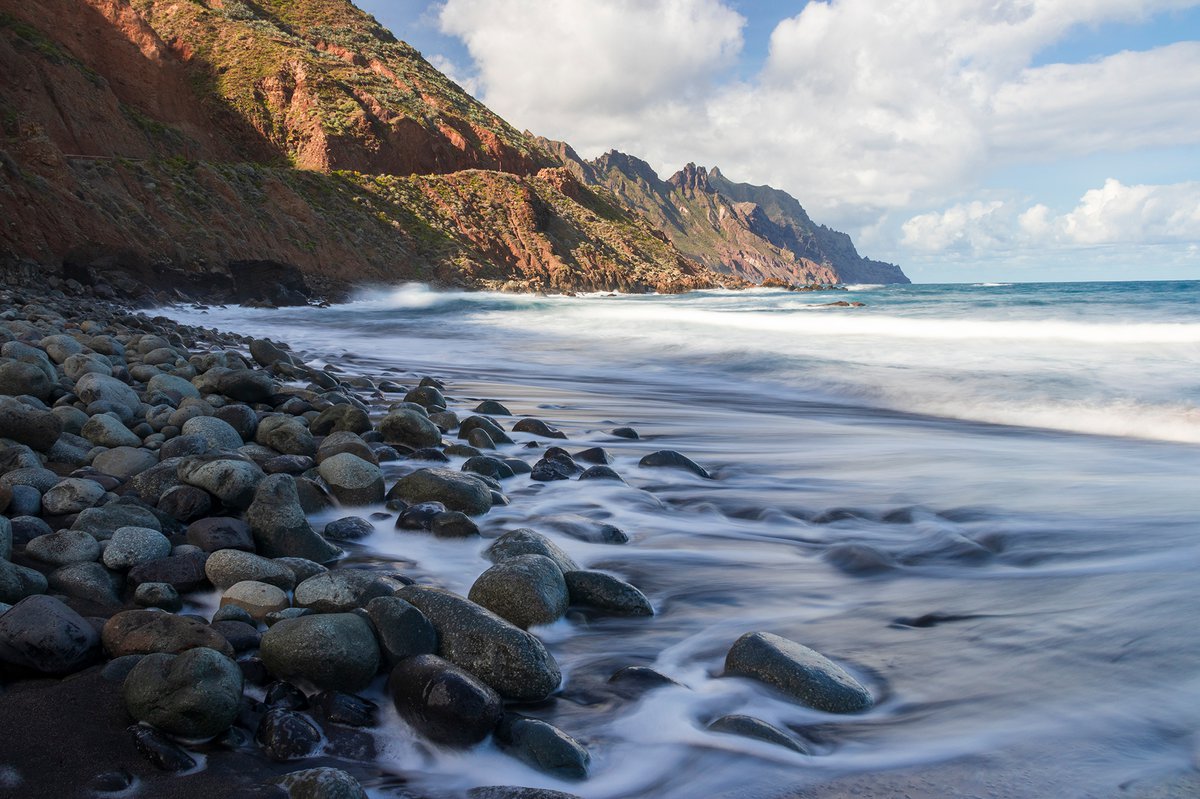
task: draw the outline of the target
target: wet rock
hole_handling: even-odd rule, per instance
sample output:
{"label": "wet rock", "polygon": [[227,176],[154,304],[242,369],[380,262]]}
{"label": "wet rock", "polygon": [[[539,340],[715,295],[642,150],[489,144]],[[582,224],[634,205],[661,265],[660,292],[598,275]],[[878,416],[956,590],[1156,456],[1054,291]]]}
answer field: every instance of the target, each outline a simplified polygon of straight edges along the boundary
{"label": "wet rock", "polygon": [[510,713],[504,716],[496,731],[496,739],[505,751],[538,770],[559,778],[578,780],[586,779],[590,762],[590,753],[578,741],[547,722]]}
{"label": "wet rock", "polygon": [[383,596],[371,600],[366,606],[366,612],[374,627],[384,658],[388,665],[393,665],[403,658],[423,654],[434,654],[437,650],[437,634],[432,625],[420,610],[406,601],[394,596]]}
{"label": "wet rock", "polygon": [[431,447],[426,447],[417,449],[407,455],[408,460],[417,460],[446,463],[449,463],[449,457],[441,450]]}
{"label": "wet rock", "polygon": [[143,608],[156,608],[171,612],[177,612],[182,609],[182,601],[178,592],[170,583],[158,583],[151,582],[138,585],[134,593],[134,603]]}
{"label": "wet rock", "polygon": [[890,555],[874,547],[864,544],[849,543],[832,546],[823,555],[824,560],[845,573],[853,575],[868,575],[877,574],[895,569],[897,565]]}
{"label": "wet rock", "polygon": [[100,543],[90,534],[75,530],[63,530],[39,536],[27,542],[25,549],[26,556],[50,565],[61,566],[74,563],[93,562],[99,559],[101,551]]}
{"label": "wet rock", "polygon": [[7,604],[14,604],[27,596],[44,593],[48,587],[47,579],[40,573],[35,570],[14,564],[6,560],[0,560],[0,602]]}
{"label": "wet rock", "polygon": [[638,440],[640,437],[636,430],[630,427],[619,427],[610,431],[610,434],[616,437],[634,440]]}
{"label": "wet rock", "polygon": [[281,610],[290,606],[287,594],[276,586],[256,581],[249,580],[236,583],[225,590],[221,598],[221,606],[234,605],[246,610],[254,620],[260,621],[269,613]]}
{"label": "wet rock", "polygon": [[142,405],[135,391],[129,386],[113,377],[95,373],[88,373],[79,378],[75,385],[75,393],[86,406],[99,403],[109,406],[120,415],[123,421],[131,420],[139,414]]}
{"label": "wet rock", "polygon": [[167,583],[183,594],[207,587],[207,579],[205,573],[205,557],[202,553],[186,553],[148,561],[132,566],[127,575],[128,582],[135,586],[145,583]]}
{"label": "wet rock", "polygon": [[567,588],[569,592],[571,604],[589,607],[612,615],[623,616],[653,616],[654,612],[650,602],[643,593],[633,586],[611,575],[598,571],[580,570],[568,572],[564,575]]}
{"label": "wet rock", "polygon": [[60,567],[51,573],[48,578],[49,587],[69,596],[97,604],[112,607],[121,605],[119,583],[115,575],[99,563],[85,562],[87,563],[75,563]]}
{"label": "wet rock", "polygon": [[470,416],[459,425],[459,439],[466,440],[473,429],[483,429],[494,443],[512,445],[514,441],[505,430],[486,416]]}
{"label": "wet rock", "polygon": [[461,668],[436,656],[425,654],[402,659],[393,669],[388,682],[388,689],[397,710],[404,719],[424,737],[438,744],[454,747],[467,747],[485,739],[500,721],[502,713],[500,696],[485,683]]}
{"label": "wet rock", "polygon": [[842,668],[814,650],[774,634],[763,632],[752,632],[742,636],[734,643],[726,657],[725,675],[748,677],[766,683],[800,704],[831,713],[857,713],[868,709],[874,704],[870,692]]}
{"label": "wet rock", "polygon": [[210,449],[233,451],[242,446],[244,442],[242,437],[234,427],[220,418],[207,416],[198,416],[185,421],[181,429],[183,436],[195,436],[203,440]]}
{"label": "wet rock", "polygon": [[289,569],[295,576],[296,583],[302,582],[317,575],[326,573],[329,569],[322,565],[306,559],[290,557],[275,558],[274,562]]}
{"label": "wet rock", "polygon": [[146,389],[148,394],[161,393],[169,395],[178,395],[180,399],[187,398],[200,399],[200,393],[192,383],[180,377],[163,373],[153,376],[147,383]]}
{"label": "wet rock", "polygon": [[312,456],[316,455],[316,446],[314,438],[310,430],[299,418],[290,416],[270,416],[261,420],[256,433],[255,440],[258,444],[269,447],[282,454]]}
{"label": "wet rock", "polygon": [[254,552],[253,538],[248,524],[239,519],[220,517],[209,517],[192,522],[188,527],[186,533],[187,542],[209,553],[224,549],[231,549]]}
{"label": "wet rock", "polygon": [[349,453],[340,453],[322,461],[319,467],[319,473],[328,485],[335,498],[342,506],[359,506],[383,503],[385,490],[383,474],[378,466]]}
{"label": "wet rock", "polygon": [[358,728],[367,728],[377,726],[378,705],[367,699],[340,691],[323,691],[315,696],[312,701],[314,712],[328,724]]}
{"label": "wet rock", "polygon": [[[358,435],[350,432],[338,432],[329,435],[321,441],[315,461],[319,466],[326,460],[339,454],[346,453],[356,456],[373,465],[378,465],[379,461],[374,449]],[[387,445],[377,444],[382,447]]]}
{"label": "wet rock", "polygon": [[629,540],[628,535],[614,525],[589,519],[583,516],[572,514],[564,514],[546,518],[541,522],[548,527],[578,540],[594,543],[613,544],[626,544]]}
{"label": "wet rock", "polygon": [[521,787],[515,786],[487,786],[470,789],[467,793],[468,799],[583,799],[576,795],[550,789]]}
{"label": "wet rock", "polygon": [[[146,503],[157,503],[158,499],[169,489],[182,483],[178,475],[178,466],[183,462],[184,458],[175,458],[167,460],[162,460],[157,464],[126,481],[121,493],[129,494],[136,497]],[[129,524],[140,526],[153,526],[137,522],[129,522]]]}
{"label": "wet rock", "polygon": [[559,459],[543,458],[533,465],[530,475],[531,479],[540,482],[550,482],[564,480],[569,480],[571,476],[579,472],[578,467]]}
{"label": "wet rock", "polygon": [[443,409],[447,407],[446,401],[439,388],[431,385],[422,385],[407,392],[403,401],[414,403],[428,409],[432,408]]}
{"label": "wet rock", "polygon": [[312,577],[298,584],[294,592],[295,606],[308,608],[316,613],[340,613],[363,607],[373,599],[392,595],[393,587],[374,573],[355,569],[339,569]]}
{"label": "wet rock", "polygon": [[533,554],[542,555],[552,560],[564,574],[568,572],[579,571],[579,566],[570,556],[546,537],[528,528],[520,528],[504,534],[487,547],[484,554],[494,563],[501,563],[509,559],[523,555]]}
{"label": "wet rock", "polygon": [[312,529],[300,504],[295,479],[288,475],[276,474],[263,479],[246,514],[260,554],[270,557],[300,557],[319,563],[327,563],[336,559],[342,552],[330,544]]}
{"label": "wet rock", "polygon": [[135,719],[170,734],[185,738],[210,738],[226,730],[236,718],[241,701],[243,677],[237,665],[228,655],[210,648],[198,647],[179,654],[156,653],[147,655],[131,670],[123,685],[122,694],[127,711]]}
{"label": "wet rock", "polygon": [[0,357],[0,392],[6,395],[13,396],[29,395],[44,401],[50,399],[55,384],[43,369],[34,364]]}
{"label": "wet rock", "polygon": [[98,656],[99,637],[91,624],[69,607],[57,599],[43,595],[35,595],[21,600],[0,616],[0,662],[46,674],[60,675],[74,672],[90,664]]}
{"label": "wet rock", "polygon": [[371,430],[371,423],[366,412],[352,405],[343,404],[331,406],[323,411],[310,423],[310,429],[313,434],[323,436],[338,432],[346,432],[361,434]]}
{"label": "wet rock", "polygon": [[238,369],[220,375],[217,384],[220,393],[237,401],[249,403],[263,402],[269,400],[276,390],[276,385],[269,375],[264,372],[242,369]]}
{"label": "wet rock", "polygon": [[40,494],[49,490],[60,481],[58,475],[49,469],[35,467],[33,468],[17,468],[0,475],[0,486],[11,488],[19,486],[28,486],[37,490]]}
{"label": "wet rock", "polygon": [[441,442],[441,430],[425,416],[415,411],[402,409],[390,412],[380,423],[379,429],[385,443],[402,445],[416,449],[435,446]]}
{"label": "wet rock", "polygon": [[455,511],[445,511],[434,516],[429,529],[437,538],[472,538],[481,535],[478,526],[465,514]]}
{"label": "wet rock", "polygon": [[51,412],[29,407],[23,403],[5,396],[0,396],[0,438],[9,439],[28,446],[42,452],[48,451],[56,442],[63,431],[63,424],[59,417]]}
{"label": "wet rock", "polygon": [[10,560],[12,556],[13,532],[10,520],[6,517],[0,516],[0,560]]}
{"label": "wet rock", "polygon": [[432,526],[434,519],[441,514],[447,512],[446,507],[440,502],[422,502],[403,509],[397,519],[395,525],[395,529],[424,530],[429,530]]}
{"label": "wet rock", "polygon": [[267,339],[256,339],[250,341],[249,348],[251,356],[260,366],[269,367],[279,362],[292,363],[294,359],[286,350]]}
{"label": "wet rock", "polygon": [[43,495],[42,502],[44,512],[51,515],[66,515],[76,513],[96,505],[104,498],[106,492],[103,486],[92,480],[80,478],[68,478],[59,482]]}
{"label": "wet rock", "polygon": [[323,534],[326,539],[338,541],[354,541],[363,539],[375,532],[374,526],[369,520],[355,516],[347,516],[328,523],[323,530]]}
{"label": "wet rock", "polygon": [[399,590],[396,595],[418,608],[432,624],[438,635],[438,655],[473,674],[507,699],[522,701],[540,701],[556,690],[561,680],[559,667],[545,646],[534,636],[470,601],[446,591],[422,586],[408,586]]}
{"label": "wet rock", "polygon": [[521,628],[552,623],[564,615],[568,606],[568,589],[561,570],[552,560],[542,555],[530,554],[508,558],[486,570],[471,587],[467,598]]}
{"label": "wet rock", "polygon": [[212,509],[212,501],[208,493],[201,489],[191,486],[181,486],[171,488],[161,496],[157,504],[158,509],[178,520],[185,523],[204,517]]}
{"label": "wet rock", "polygon": [[154,728],[141,724],[135,724],[126,729],[133,737],[136,750],[154,766],[160,770],[173,773],[187,771],[196,767],[196,762],[185,750]]}
{"label": "wet rock", "polygon": [[110,475],[124,481],[153,467],[159,462],[156,454],[148,450],[136,447],[119,446],[100,453],[92,460],[92,465],[100,474]]}
{"label": "wet rock", "polygon": [[467,436],[467,441],[470,446],[480,450],[494,450],[496,447],[495,443],[486,431],[481,428],[474,428]]}
{"label": "wet rock", "polygon": [[135,447],[140,446],[142,442],[141,438],[128,429],[125,424],[116,417],[108,414],[98,414],[91,417],[87,423],[81,428],[80,435],[95,446],[110,447],[126,446]]}
{"label": "wet rock", "polygon": [[[11,517],[10,521],[16,522],[17,518],[33,519],[40,523],[42,521],[36,517],[42,513],[41,500],[41,492],[31,486],[21,485],[4,486],[0,485],[0,491],[6,492],[10,497],[7,511]],[[26,540],[38,534],[43,534],[50,531],[47,525],[47,530],[23,536]],[[14,536],[17,530],[14,526]]]}
{"label": "wet rock", "polygon": [[640,467],[659,467],[674,468],[689,471],[702,478],[712,479],[709,472],[693,461],[680,453],[670,450],[661,450],[644,456],[639,462]]}
{"label": "wet rock", "polygon": [[399,499],[411,504],[436,501],[441,502],[450,510],[459,511],[472,516],[486,513],[492,506],[491,490],[485,483],[471,475],[443,468],[427,468],[415,471],[401,478],[387,494],[387,499]]}
{"label": "wet rock", "polygon": [[321,742],[321,732],[299,712],[277,708],[268,711],[261,719],[254,738],[266,755],[274,761],[284,762],[308,757],[316,752]]}
{"label": "wet rock", "polygon": [[265,475],[257,465],[251,461],[201,455],[184,458],[178,465],[177,476],[183,483],[203,489],[214,496],[229,508],[247,509],[255,499],[258,486],[264,481]]}
{"label": "wet rock", "polygon": [[504,479],[514,476],[514,470],[504,461],[495,457],[479,455],[470,458],[462,465],[462,471],[478,474],[497,480]]}
{"label": "wet rock", "polygon": [[266,461],[261,465],[266,474],[276,474],[280,473],[298,475],[312,468],[315,464],[314,458],[308,456],[288,455],[280,455]]}
{"label": "wet rock", "polygon": [[707,728],[709,731],[755,739],[787,748],[801,754],[811,754],[810,750],[794,736],[762,720],[750,716],[734,714],[721,717],[709,724]]}
{"label": "wet rock", "polygon": [[380,655],[373,628],[367,620],[353,613],[311,615],[279,621],[269,628],[261,639],[260,656],[272,674],[281,679],[306,679],[322,689],[357,691],[369,685],[378,669]]}
{"label": "wet rock", "polygon": [[682,686],[678,682],[649,667],[641,666],[628,666],[620,669],[610,676],[608,682],[628,689],[632,689],[635,694],[661,687],[674,686]]}
{"label": "wet rock", "polygon": [[566,434],[548,425],[540,419],[528,417],[517,421],[512,428],[513,432],[527,433],[546,438],[567,439]]}
{"label": "wet rock", "polygon": [[103,626],[101,637],[105,649],[113,658],[123,655],[161,653],[175,654],[199,647],[206,647],[231,657],[234,652],[225,639],[202,621],[193,617],[173,614],[155,610],[129,610],[115,614]]}
{"label": "wet rock", "polygon": [[170,542],[162,533],[149,528],[131,527],[123,527],[114,531],[111,539],[103,554],[103,562],[106,567],[116,570],[125,570],[141,564],[170,556],[172,548]]}
{"label": "wet rock", "polygon": [[205,561],[205,573],[209,581],[218,588],[225,589],[244,581],[254,581],[268,584],[288,592],[295,587],[296,578],[293,572],[285,565],[249,552],[227,549],[214,552]]}
{"label": "wet rock", "polygon": [[498,415],[503,416],[512,416],[511,412],[500,402],[493,400],[484,400],[477,405],[474,409],[474,413],[492,416]]}
{"label": "wet rock", "polygon": [[290,799],[367,799],[367,795],[360,784],[350,775],[344,771],[329,767],[320,767],[290,773],[276,780],[276,784],[284,789]]}
{"label": "wet rock", "polygon": [[611,467],[602,465],[591,466],[578,476],[578,480],[612,480],[624,482],[623,478]]}

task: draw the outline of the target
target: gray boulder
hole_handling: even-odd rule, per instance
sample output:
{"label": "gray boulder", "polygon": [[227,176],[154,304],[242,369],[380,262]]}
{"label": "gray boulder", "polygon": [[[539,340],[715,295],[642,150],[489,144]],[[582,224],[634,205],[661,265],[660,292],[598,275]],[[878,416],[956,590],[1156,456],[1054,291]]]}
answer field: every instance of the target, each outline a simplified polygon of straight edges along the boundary
{"label": "gray boulder", "polygon": [[33,569],[14,564],[6,560],[0,560],[0,602],[11,604],[15,603],[28,596],[45,593],[48,587],[48,582],[45,576]]}
{"label": "gray boulder", "polygon": [[228,507],[241,509],[248,508],[255,499],[257,488],[266,476],[257,465],[250,461],[218,456],[201,455],[184,458],[178,465],[178,477],[183,483],[203,489],[217,498]]}
{"label": "gray boulder", "polygon": [[582,570],[569,572],[564,575],[571,604],[586,606],[612,615],[623,616],[653,616],[654,611],[647,597],[635,587],[613,576],[599,571]]}
{"label": "gray boulder", "polygon": [[698,476],[707,479],[712,479],[710,473],[702,467],[682,454],[671,450],[662,450],[644,456],[639,462],[640,467],[657,467],[674,468],[689,471]]}
{"label": "gray boulder", "polygon": [[561,569],[550,559],[542,555],[528,554],[510,558],[489,568],[478,577],[469,592],[469,599],[521,628],[552,623],[564,615],[568,607],[568,589]]}
{"label": "gray boulder", "polygon": [[0,438],[6,438],[29,446],[41,452],[46,452],[54,445],[63,431],[63,421],[52,412],[33,408],[7,396],[0,396]]}
{"label": "gray boulder", "polygon": [[99,563],[89,562],[79,562],[60,567],[51,573],[48,578],[49,587],[69,596],[104,606],[115,607],[121,604],[119,579]]}
{"label": "gray boulder", "polygon": [[10,560],[12,556],[13,530],[10,520],[6,517],[0,515],[0,560]]}
{"label": "gray boulder", "polygon": [[450,510],[462,512],[469,515],[479,515],[487,512],[492,506],[491,490],[487,484],[473,475],[442,468],[428,468],[415,471],[401,478],[387,493],[387,499],[399,499],[411,504],[427,502],[441,502]]}
{"label": "gray boulder", "polygon": [[734,714],[720,717],[706,726],[709,731],[754,739],[784,747],[801,754],[811,754],[810,749],[793,735],[762,720],[750,716]]}
{"label": "gray boulder", "polygon": [[294,592],[295,606],[307,608],[317,613],[341,613],[364,607],[375,598],[389,596],[393,593],[393,585],[371,572],[354,569],[338,569],[311,577],[297,585]]}
{"label": "gray boulder", "polygon": [[177,394],[183,398],[200,398],[200,392],[191,382],[181,377],[163,373],[151,377],[147,384],[147,393]]}
{"label": "gray boulder", "polygon": [[388,683],[388,689],[398,713],[422,736],[438,744],[455,747],[466,747],[480,742],[490,734],[502,718],[502,700],[495,691],[472,674],[434,655],[426,654],[403,659],[392,670]]}
{"label": "gray boulder", "polygon": [[90,417],[87,423],[81,428],[80,435],[94,445],[109,448],[122,446],[137,447],[141,445],[142,439],[131,431],[121,420],[111,414],[103,413]]}
{"label": "gray boulder", "polygon": [[50,565],[61,566],[74,563],[93,562],[99,559],[101,551],[100,543],[90,534],[75,530],[62,530],[37,537],[27,543],[25,549],[26,556]]}
{"label": "gray boulder", "polygon": [[211,553],[205,563],[205,572],[209,580],[214,586],[224,589],[242,581],[255,581],[272,585],[289,592],[297,584],[293,571],[279,563],[252,553],[233,549],[223,549]]}
{"label": "gray boulder", "polygon": [[146,449],[127,446],[119,446],[100,453],[92,460],[92,466],[101,473],[115,477],[123,481],[149,469],[158,464],[158,458],[156,454]]}
{"label": "gray boulder", "polygon": [[322,411],[312,422],[310,426],[311,432],[316,435],[327,435],[338,432],[348,432],[361,434],[371,430],[371,424],[367,413],[358,407],[347,404],[339,404],[330,407]]}
{"label": "gray boulder", "polygon": [[438,655],[473,674],[507,699],[518,701],[540,701],[556,690],[561,680],[561,671],[551,654],[537,638],[473,602],[444,590],[421,586],[408,586],[399,590],[396,595],[418,608],[432,624],[438,635]]}
{"label": "gray boulder", "polygon": [[206,552],[212,553],[224,549],[234,549],[250,552],[254,552],[254,544],[249,525],[240,519],[225,517],[209,517],[196,520],[189,525],[186,532],[187,543],[198,547]]}
{"label": "gray boulder", "polygon": [[148,528],[129,526],[116,529],[103,553],[102,559],[105,566],[115,570],[126,570],[147,562],[168,557],[172,550],[170,542],[161,532]]}
{"label": "gray boulder", "polygon": [[141,408],[141,402],[136,393],[130,386],[113,377],[95,373],[88,373],[79,378],[75,385],[75,392],[85,404],[100,403],[113,408],[125,421],[137,416]]}
{"label": "gray boulder", "polygon": [[507,560],[524,555],[533,554],[542,555],[553,561],[563,573],[580,570],[578,564],[565,552],[546,537],[528,528],[518,528],[502,535],[489,545],[484,554],[494,563],[502,563]]}
{"label": "gray boulder", "polygon": [[832,713],[855,713],[867,710],[874,704],[870,692],[842,668],[814,650],[780,636],[764,632],[752,632],[741,636],[729,650],[725,663],[725,675],[752,678],[771,686],[799,704]]}
{"label": "gray boulder", "polygon": [[79,512],[96,505],[104,498],[106,492],[103,486],[92,480],[80,478],[66,478],[58,483],[43,495],[42,504],[45,512],[52,515],[66,515]]}
{"label": "gray boulder", "polygon": [[380,423],[379,429],[385,443],[402,445],[416,449],[435,446],[441,442],[441,430],[425,416],[413,410],[400,409],[390,412]]}
{"label": "gray boulder", "polygon": [[236,583],[225,590],[221,600],[221,607],[232,605],[245,609],[255,621],[261,621],[267,614],[281,610],[291,606],[286,593],[276,586],[256,581],[249,580]]}
{"label": "gray boulder", "polygon": [[316,446],[314,438],[307,426],[297,417],[284,415],[266,417],[260,421],[255,437],[257,443],[271,448],[280,453],[294,455],[312,456],[316,454]]}
{"label": "gray boulder", "polygon": [[55,384],[42,368],[34,364],[2,357],[0,361],[0,393],[11,396],[29,395],[44,401],[50,399]]}
{"label": "gray boulder", "polygon": [[582,744],[556,727],[544,721],[507,713],[497,728],[495,737],[502,749],[539,771],[564,779],[581,780],[587,778],[591,755]]}
{"label": "gray boulder", "polygon": [[401,659],[415,655],[436,653],[437,648],[437,633],[421,611],[406,601],[394,596],[385,596],[371,600],[366,606],[366,611],[375,629],[382,653],[388,665],[394,666]]}
{"label": "gray boulder", "polygon": [[274,474],[263,479],[246,514],[246,518],[251,527],[259,552],[268,557],[300,557],[319,563],[328,563],[338,558],[342,551],[328,542],[310,526],[300,505],[295,478],[285,474]]}
{"label": "gray boulder", "polygon": [[384,497],[384,480],[382,472],[378,466],[368,462],[350,453],[340,453],[322,461],[318,469],[320,475],[328,485],[331,492],[342,506],[359,506],[383,503]]}
{"label": "gray boulder", "polygon": [[214,737],[230,727],[236,718],[242,698],[243,679],[241,670],[228,655],[200,646],[177,655],[160,653],[149,654],[136,664],[123,682],[122,694],[126,708],[134,719],[151,725],[169,734],[190,739]]}
{"label": "gray boulder", "polygon": [[359,782],[343,770],[330,767],[318,767],[290,773],[276,780],[276,784],[286,791],[289,799],[369,799]]}
{"label": "gray boulder", "polygon": [[236,369],[220,374],[217,379],[217,388],[221,394],[240,402],[252,403],[268,401],[276,391],[277,387],[270,375],[265,372],[242,369]]}
{"label": "gray boulder", "polygon": [[155,515],[147,509],[135,505],[117,504],[109,504],[96,508],[90,508],[81,512],[72,525],[72,530],[87,532],[99,540],[110,539],[114,531],[122,527],[139,527],[161,531],[161,524]]}
{"label": "gray boulder", "polygon": [[189,436],[198,436],[205,441],[211,449],[235,450],[242,446],[244,442],[242,436],[227,422],[219,418],[208,416],[196,416],[184,422],[181,429],[182,435]]}
{"label": "gray boulder", "polygon": [[232,657],[233,651],[227,640],[203,621],[191,616],[178,615],[157,610],[127,610],[114,615],[102,626],[101,637],[104,647],[111,657],[135,654],[149,654],[159,652],[175,654],[199,647],[211,648]]}
{"label": "gray boulder", "polygon": [[353,692],[365,688],[375,676],[379,665],[379,648],[370,623],[359,615],[351,613],[310,615],[278,621],[263,634],[260,646],[260,656],[270,673],[281,680],[306,679],[321,688]]}
{"label": "gray boulder", "polygon": [[99,637],[92,625],[76,612],[57,599],[43,595],[24,598],[0,617],[0,662],[48,674],[61,675],[77,671],[90,663],[98,653]]}

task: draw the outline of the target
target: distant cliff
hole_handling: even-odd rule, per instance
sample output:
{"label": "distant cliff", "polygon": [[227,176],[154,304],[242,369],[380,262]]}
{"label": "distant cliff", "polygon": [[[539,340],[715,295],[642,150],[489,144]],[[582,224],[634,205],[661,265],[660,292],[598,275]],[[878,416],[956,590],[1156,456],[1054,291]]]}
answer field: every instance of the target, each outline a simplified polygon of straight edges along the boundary
{"label": "distant cliff", "polygon": [[275,280],[281,290],[263,294],[268,301],[295,301],[303,284],[330,295],[357,284],[423,280],[451,286],[519,290],[685,291],[777,277],[791,283],[849,279],[850,239],[811,225],[793,200],[798,216],[780,199],[735,200],[736,191],[765,191],[733,184],[715,191],[719,176],[695,169],[665,183],[639,161],[614,154],[589,164],[513,128],[346,0],[0,0],[0,280],[74,280],[124,292],[171,290],[197,296],[245,298],[248,282]]}
{"label": "distant cliff", "polygon": [[860,257],[848,235],[814,223],[796,200],[782,190],[729,181],[720,172],[691,164],[663,181],[645,161],[614,150],[588,162],[581,158],[567,144],[539,138],[544,151],[574,172],[581,181],[611,190],[624,204],[641,212],[685,255],[711,269],[756,282],[775,280],[787,283],[910,283],[898,266]]}

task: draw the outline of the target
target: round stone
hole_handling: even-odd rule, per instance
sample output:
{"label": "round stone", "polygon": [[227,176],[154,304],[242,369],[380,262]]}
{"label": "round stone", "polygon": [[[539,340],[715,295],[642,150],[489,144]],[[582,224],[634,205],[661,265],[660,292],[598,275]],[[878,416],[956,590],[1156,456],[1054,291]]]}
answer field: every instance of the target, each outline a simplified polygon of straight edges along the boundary
{"label": "round stone", "polygon": [[260,621],[269,613],[287,608],[290,604],[286,593],[278,587],[257,581],[241,581],[226,589],[221,599],[221,606],[234,605],[242,608],[248,612],[253,619]]}

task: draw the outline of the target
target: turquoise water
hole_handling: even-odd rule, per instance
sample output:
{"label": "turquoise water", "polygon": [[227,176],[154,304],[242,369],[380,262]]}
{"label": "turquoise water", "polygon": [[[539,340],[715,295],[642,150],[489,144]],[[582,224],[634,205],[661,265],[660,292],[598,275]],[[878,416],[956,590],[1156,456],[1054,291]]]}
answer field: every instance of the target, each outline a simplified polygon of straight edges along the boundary
{"label": "turquoise water", "polygon": [[[467,412],[481,398],[499,399],[519,415],[534,414],[570,434],[570,449],[604,445],[629,485],[505,481],[510,503],[482,520],[486,537],[522,525],[548,533],[584,565],[612,570],[647,591],[659,614],[650,620],[567,620],[539,630],[567,675],[558,701],[534,711],[586,742],[594,755],[593,778],[579,786],[553,782],[486,746],[465,754],[436,753],[415,744],[397,719],[389,722],[382,767],[430,788],[502,783],[553,786],[589,797],[784,796],[840,778],[885,781],[902,770],[967,768],[996,796],[1118,796],[1126,784],[1194,770],[1200,724],[1200,580],[1200,282],[863,287],[837,293],[703,292],[675,297],[550,297],[441,293],[414,285],[365,295],[353,304],[326,309],[169,311],[180,319],[288,340],[315,364],[334,362],[346,371],[394,375],[402,384],[428,373],[446,380],[454,409]],[[749,683],[717,678],[728,645],[743,632],[762,629],[793,638],[836,659],[869,685],[880,703],[863,717],[835,717],[796,707]],[[385,522],[353,557],[365,563],[399,564],[414,577],[464,592],[485,567],[480,545],[395,534]],[[724,712],[755,715],[807,737],[817,754],[807,757],[703,729]],[[653,666],[684,684],[632,701],[613,695],[604,680],[630,663]],[[553,520],[568,514],[618,525],[634,539],[624,547],[585,544],[556,532]],[[641,454],[660,448],[680,449],[712,470],[716,481],[636,466]],[[644,441],[615,440],[606,430],[634,425]],[[864,302],[861,308],[825,307],[839,300]]]}

